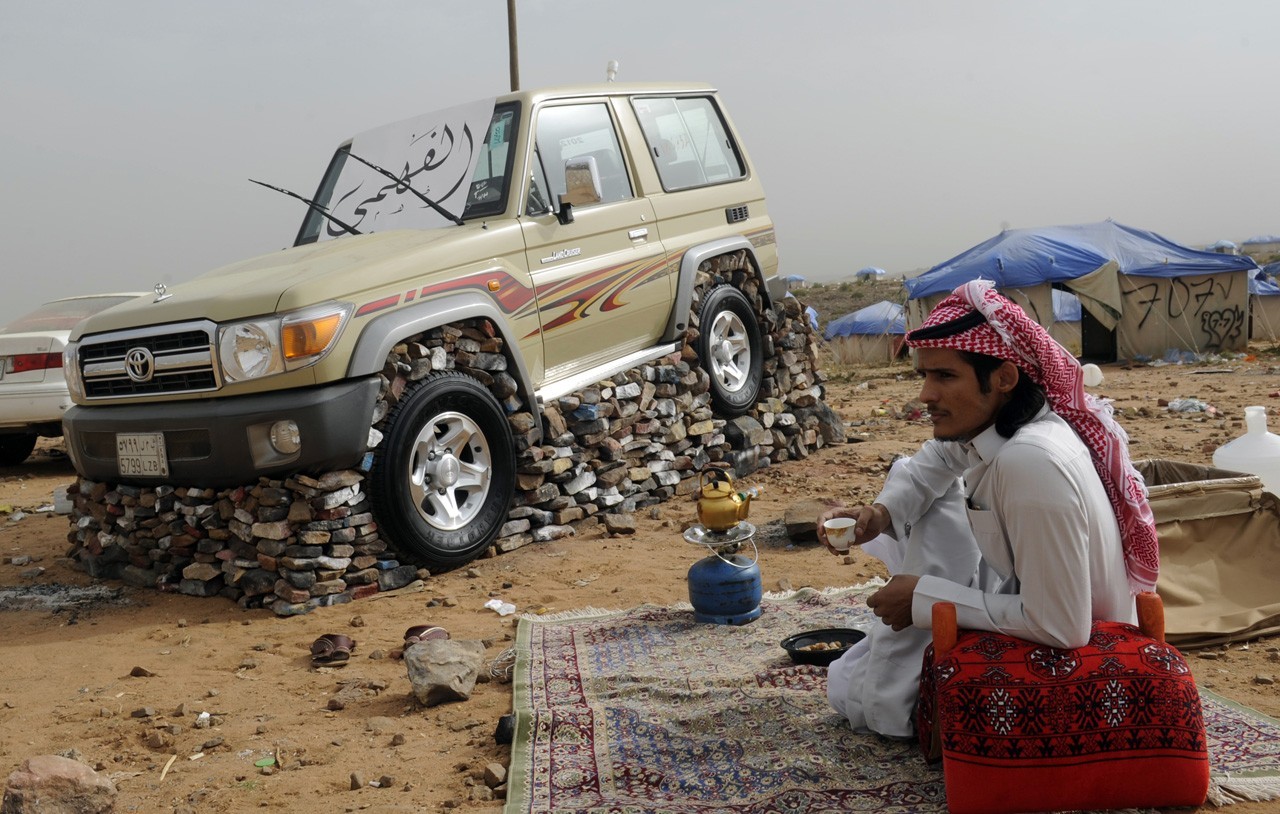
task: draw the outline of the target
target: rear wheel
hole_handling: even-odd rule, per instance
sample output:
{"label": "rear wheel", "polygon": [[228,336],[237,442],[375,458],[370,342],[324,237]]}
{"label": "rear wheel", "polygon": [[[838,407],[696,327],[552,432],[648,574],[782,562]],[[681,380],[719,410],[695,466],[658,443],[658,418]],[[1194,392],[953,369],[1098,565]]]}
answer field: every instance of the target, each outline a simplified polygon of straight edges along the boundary
{"label": "rear wheel", "polygon": [[506,519],[514,487],[514,446],[507,418],[493,395],[478,381],[460,373],[440,372],[431,374],[403,396],[388,416],[384,439],[376,452],[370,476],[372,499],[377,519],[396,546],[430,567],[445,569],[463,565],[483,552],[496,537]]}
{"label": "rear wheel", "polygon": [[740,291],[730,285],[720,285],[710,291],[704,299],[700,315],[698,356],[710,377],[710,386],[713,403],[720,413],[732,417],[744,414],[757,400],[762,379],[763,358],[759,326],[750,303]]}
{"label": "rear wheel", "polygon": [[0,466],[16,466],[22,464],[29,457],[37,442],[37,436],[33,434],[6,434],[0,436]]}

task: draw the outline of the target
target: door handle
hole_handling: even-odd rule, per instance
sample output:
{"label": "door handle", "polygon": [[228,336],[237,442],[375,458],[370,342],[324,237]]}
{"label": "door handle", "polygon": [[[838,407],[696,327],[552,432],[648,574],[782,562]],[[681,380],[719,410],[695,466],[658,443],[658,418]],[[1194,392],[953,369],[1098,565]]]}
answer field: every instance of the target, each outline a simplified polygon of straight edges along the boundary
{"label": "door handle", "polygon": [[629,238],[634,241],[643,239],[647,239],[648,229],[643,227],[630,230],[628,233]]}

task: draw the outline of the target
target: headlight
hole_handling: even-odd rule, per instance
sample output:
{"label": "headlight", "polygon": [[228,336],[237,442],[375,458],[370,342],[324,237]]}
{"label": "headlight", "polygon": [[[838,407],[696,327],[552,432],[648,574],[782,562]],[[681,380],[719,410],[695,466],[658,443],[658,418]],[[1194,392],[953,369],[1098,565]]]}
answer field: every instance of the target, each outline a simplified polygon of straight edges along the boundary
{"label": "headlight", "polygon": [[282,373],[284,368],[279,351],[279,323],[278,318],[260,321],[238,323],[224,327],[221,331],[219,343],[219,357],[227,381],[239,381]]}
{"label": "headlight", "polygon": [[78,343],[69,343],[64,347],[62,367],[68,389],[73,401],[80,401],[83,395],[83,381],[77,357]]}
{"label": "headlight", "polygon": [[324,357],[334,345],[351,311],[350,304],[329,303],[280,316],[227,324],[220,328],[218,345],[219,359],[226,381],[234,382],[274,375],[314,364]]}

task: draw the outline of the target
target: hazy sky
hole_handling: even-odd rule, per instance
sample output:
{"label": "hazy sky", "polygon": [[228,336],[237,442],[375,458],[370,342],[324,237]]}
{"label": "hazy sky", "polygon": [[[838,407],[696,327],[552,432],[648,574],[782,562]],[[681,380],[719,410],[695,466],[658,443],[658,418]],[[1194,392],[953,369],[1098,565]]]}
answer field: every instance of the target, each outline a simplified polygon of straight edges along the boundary
{"label": "hazy sky", "polygon": [[[518,0],[521,86],[603,81],[607,61],[620,60],[622,81],[695,80],[718,86],[766,189],[779,240],[783,273],[823,280],[843,278],[870,264],[899,274],[933,266],[1002,229],[1115,219],[1194,246],[1280,232],[1279,2],[1130,1],[856,2],[852,0]],[[0,0],[0,253],[6,292],[0,299],[0,324],[55,296],[173,284],[220,265],[291,244],[305,205],[247,182],[251,176],[310,195],[338,143],[369,127],[509,90],[505,0],[186,0]]]}

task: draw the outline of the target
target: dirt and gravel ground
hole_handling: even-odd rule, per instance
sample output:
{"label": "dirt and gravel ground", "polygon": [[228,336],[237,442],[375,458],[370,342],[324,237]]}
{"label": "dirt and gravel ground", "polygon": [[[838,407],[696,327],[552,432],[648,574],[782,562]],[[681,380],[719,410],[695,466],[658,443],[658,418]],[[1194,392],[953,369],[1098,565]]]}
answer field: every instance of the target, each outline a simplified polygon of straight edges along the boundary
{"label": "dirt and gravel ground", "polygon": [[[414,701],[403,663],[392,657],[408,625],[441,624],[456,638],[482,640],[492,660],[512,644],[515,622],[483,606],[497,596],[527,613],[685,601],[687,570],[704,553],[681,540],[682,527],[694,519],[694,504],[681,500],[639,513],[635,535],[610,537],[599,527],[583,527],[575,538],[531,546],[429,579],[423,591],[385,595],[295,618],[278,618],[263,610],[246,611],[223,599],[200,599],[93,582],[66,561],[68,519],[51,512],[54,490],[75,478],[57,443],[44,442],[27,465],[0,471],[0,554],[0,621],[4,626],[0,680],[0,769],[6,774],[31,755],[69,753],[112,777],[119,787],[118,811],[234,812],[262,807],[277,811],[499,811],[502,800],[485,783],[486,768],[506,765],[510,751],[494,742],[495,725],[511,706],[511,686],[499,679],[480,684],[469,701],[423,709]],[[813,542],[792,542],[781,528],[786,511],[804,500],[858,502],[873,498],[894,454],[912,452],[930,433],[912,405],[918,387],[909,367],[832,369],[828,401],[849,424],[850,442],[756,473],[742,483],[764,485],[766,494],[752,505],[765,590],[856,584],[880,572],[861,554],[842,562]],[[1113,399],[1133,440],[1133,455],[1208,464],[1216,446],[1241,434],[1243,407],[1258,403],[1270,408],[1272,431],[1280,431],[1280,356],[1258,348],[1258,357],[1188,366],[1104,367],[1105,383],[1096,391]],[[1200,684],[1273,716],[1280,716],[1280,689],[1265,680],[1280,676],[1280,641],[1272,638],[1189,655]],[[317,636],[333,631],[358,641],[351,663],[340,669],[311,667],[307,648]],[[1214,411],[1173,414],[1160,402],[1195,397]],[[1239,814],[1276,810],[1277,803],[1234,806]],[[353,772],[367,783],[352,791]],[[202,712],[210,713],[212,726],[200,726]]]}

